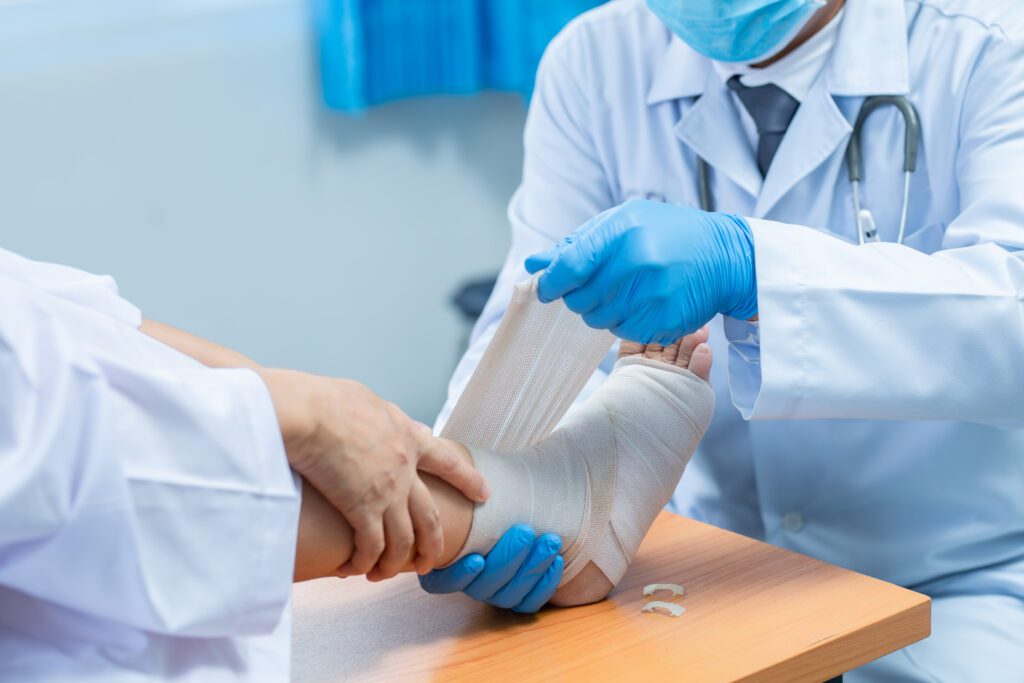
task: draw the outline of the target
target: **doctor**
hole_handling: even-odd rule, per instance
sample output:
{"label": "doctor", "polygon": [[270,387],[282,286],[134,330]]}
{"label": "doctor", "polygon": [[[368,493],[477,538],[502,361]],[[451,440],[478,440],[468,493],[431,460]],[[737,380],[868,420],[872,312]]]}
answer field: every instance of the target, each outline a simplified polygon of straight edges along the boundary
{"label": "doctor", "polygon": [[[453,378],[444,421],[494,332],[514,283],[541,272],[540,294],[547,301],[561,297],[593,326],[609,328],[624,339],[671,340],[712,320],[711,344],[718,363],[712,377],[720,398],[712,429],[684,477],[673,505],[681,513],[921,591],[934,597],[932,638],[857,670],[847,680],[1018,680],[1024,662],[1024,10],[1017,0],[626,0],[613,2],[577,20],[549,47],[539,73],[525,135],[525,171],[510,209],[513,246],[472,342]],[[430,576],[425,586],[440,591],[469,585],[471,594],[485,598],[493,585],[531,573],[524,555],[481,558]],[[918,125],[893,104],[878,108],[860,126],[860,206],[871,216],[855,211],[846,150],[867,99],[881,94],[912,104]],[[913,173],[905,174],[908,138],[920,144]],[[482,576],[491,584],[482,593],[473,586]]]}

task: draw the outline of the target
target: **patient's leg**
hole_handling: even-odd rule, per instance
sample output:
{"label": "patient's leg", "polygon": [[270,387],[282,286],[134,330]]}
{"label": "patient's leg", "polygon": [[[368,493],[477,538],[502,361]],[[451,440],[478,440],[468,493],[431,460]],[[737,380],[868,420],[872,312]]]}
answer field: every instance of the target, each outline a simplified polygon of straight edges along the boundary
{"label": "patient's leg", "polygon": [[[647,529],[670,496],[709,421],[713,399],[707,382],[712,358],[705,344],[706,330],[667,348],[623,343],[618,366],[606,383],[582,406],[573,410],[559,429],[538,446],[516,454],[477,453],[474,459],[488,477],[493,493],[490,501],[476,508],[453,489],[431,477],[425,478],[437,502],[445,535],[444,564],[470,551],[487,552],[500,534],[517,521],[531,523],[540,532],[558,532],[566,542],[566,580],[554,599],[557,604],[579,604],[601,599],[622,576]],[[351,531],[334,509],[311,488],[305,487],[295,580],[331,575],[352,554]],[[465,458],[470,456],[459,444],[449,444]],[[412,571],[412,556],[405,570]]]}
{"label": "patient's leg", "polygon": [[[709,379],[712,359],[710,351],[706,345],[707,333],[706,329],[697,334],[682,340],[681,344],[664,347],[657,345],[643,345],[622,341],[619,354],[619,359],[640,356],[652,361],[658,361],[688,370],[706,383]],[[565,606],[584,604],[602,599],[614,587],[613,583],[591,559],[573,579],[563,584],[556,593],[551,602],[556,605]],[[682,443],[679,453],[683,468],[693,451],[688,452]],[[657,510],[661,508],[669,501],[664,495],[658,498]],[[620,481],[616,487],[616,492],[623,492],[625,482]],[[649,520],[644,525],[644,535],[654,519],[648,515]],[[667,484],[672,475],[667,473],[664,479]],[[708,425],[704,422],[704,427],[700,429],[701,436]],[[617,513],[613,503],[613,516]],[[654,474],[654,482],[659,478]]]}
{"label": "patient's leg", "polygon": [[555,604],[578,604],[603,598],[624,575],[646,532],[670,497],[712,418],[714,395],[707,381],[711,360],[706,329],[667,348],[624,344],[614,372],[586,402],[573,408],[549,438],[519,453],[495,453],[472,449],[474,463],[492,485],[492,498],[477,507],[464,552],[487,552],[512,523],[528,523],[538,531],[558,533],[564,540],[565,572]]}

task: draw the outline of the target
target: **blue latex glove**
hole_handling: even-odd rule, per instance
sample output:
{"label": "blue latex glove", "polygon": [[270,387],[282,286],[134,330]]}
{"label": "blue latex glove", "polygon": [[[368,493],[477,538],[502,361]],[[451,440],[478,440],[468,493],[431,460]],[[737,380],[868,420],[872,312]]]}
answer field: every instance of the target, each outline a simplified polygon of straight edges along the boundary
{"label": "blue latex glove", "polygon": [[528,525],[517,525],[508,530],[486,557],[476,554],[467,555],[448,567],[431,572],[419,578],[422,588],[431,594],[462,592],[475,599],[499,607],[523,613],[537,612],[553,595],[561,579],[564,561],[560,554],[562,542],[559,536],[552,534],[537,535]]}
{"label": "blue latex glove", "polygon": [[636,342],[668,344],[696,331],[719,313],[746,320],[758,314],[753,239],[749,225],[739,216],[709,212],[646,200],[634,200],[603,213],[583,225],[554,248],[527,258],[526,268],[531,274],[544,270],[539,282],[539,296],[544,303],[563,297],[568,308],[580,314],[589,326],[611,330],[616,336]]}

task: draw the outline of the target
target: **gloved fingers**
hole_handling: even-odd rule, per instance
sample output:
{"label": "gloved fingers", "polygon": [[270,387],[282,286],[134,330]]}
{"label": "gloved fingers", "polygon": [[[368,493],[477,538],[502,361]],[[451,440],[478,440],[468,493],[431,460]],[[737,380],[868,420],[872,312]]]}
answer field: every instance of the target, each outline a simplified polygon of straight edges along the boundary
{"label": "gloved fingers", "polygon": [[554,559],[558,555],[562,545],[561,538],[554,534],[544,534],[538,538],[522,566],[512,580],[493,595],[489,603],[497,607],[509,609],[521,603],[526,596],[546,573]]}
{"label": "gloved fingers", "polygon": [[604,231],[603,226],[606,221],[613,220],[617,210],[613,208],[591,219],[564,240],[558,247],[557,255],[541,276],[538,283],[538,297],[544,304],[556,300],[585,285],[598,270],[603,262],[602,253]]}
{"label": "gloved fingers", "polygon": [[524,266],[531,275],[550,266],[552,262],[556,259],[561,251],[575,242],[576,236],[576,231],[564,237],[552,247],[546,250],[534,254],[528,257],[524,264]]}
{"label": "gloved fingers", "polygon": [[586,284],[599,265],[595,254],[576,245],[572,245],[561,252],[541,276],[538,285],[538,297],[544,304],[556,300]]}
{"label": "gloved fingers", "polygon": [[628,312],[619,323],[611,326],[610,330],[619,338],[642,344],[658,343],[664,346],[669,346],[680,338],[682,334],[663,329],[665,312],[659,309],[663,304],[652,301],[642,301]]}
{"label": "gloved fingers", "polygon": [[495,593],[512,580],[532,548],[535,538],[535,533],[529,526],[520,524],[509,529],[487,555],[484,569],[480,574],[464,591],[468,596],[481,601],[489,601]]}
{"label": "gloved fingers", "polygon": [[474,553],[461,558],[449,567],[432,571],[425,575],[419,577],[421,587],[428,593],[439,594],[462,592],[476,579],[486,566],[483,556]]}
{"label": "gloved fingers", "polygon": [[[605,304],[588,313],[582,315],[583,321],[590,327],[594,329],[602,329],[616,331],[622,324],[622,312],[617,307]],[[634,340],[630,337],[620,337],[624,339]]]}
{"label": "gloved fingers", "polygon": [[604,303],[607,294],[597,286],[597,278],[592,278],[588,284],[573,291],[565,295],[563,299],[567,307],[572,311],[583,316],[591,313]]}
{"label": "gloved fingers", "polygon": [[[384,529],[386,544],[385,549],[376,567],[367,576],[368,580],[375,581],[390,579],[397,575],[405,566],[414,552],[415,534],[408,504],[394,506],[385,513],[384,520]],[[430,501],[431,507],[434,502]]]}
{"label": "gloved fingers", "polygon": [[558,588],[564,568],[564,558],[558,554],[554,559],[544,574],[534,587],[517,606],[513,607],[513,611],[526,614],[531,614],[540,610],[552,597]]}
{"label": "gloved fingers", "polygon": [[435,501],[423,481],[418,476],[413,485],[410,496],[409,507],[413,528],[415,533],[416,555],[414,561],[417,572],[421,575],[434,568],[439,561],[444,548],[443,531]]}
{"label": "gloved fingers", "polygon": [[527,258],[524,264],[526,271],[532,275],[542,270],[546,269],[557,256],[559,250],[557,246],[544,251],[532,255]]}
{"label": "gloved fingers", "polygon": [[614,335],[622,339],[642,344],[646,344],[654,342],[667,346],[674,342],[676,339],[667,338],[658,334],[651,334],[649,330],[641,323],[638,324],[634,319],[628,319],[620,323],[609,328]]}
{"label": "gloved fingers", "polygon": [[611,263],[605,265],[586,285],[569,296],[585,297],[597,302],[591,310],[581,314],[585,323],[595,329],[611,329],[619,325],[630,316],[631,308],[635,307],[635,302],[631,299],[637,295],[633,278],[623,277]]}

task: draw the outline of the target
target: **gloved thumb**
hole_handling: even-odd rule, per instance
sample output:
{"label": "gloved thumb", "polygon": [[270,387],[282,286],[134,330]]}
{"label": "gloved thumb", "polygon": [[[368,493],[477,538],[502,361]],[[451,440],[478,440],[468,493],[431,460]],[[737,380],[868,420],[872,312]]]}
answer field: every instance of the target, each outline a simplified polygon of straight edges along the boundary
{"label": "gloved thumb", "polygon": [[527,258],[525,262],[525,269],[532,275],[549,267],[551,263],[556,257],[559,250],[557,246],[544,251],[532,255]]}

